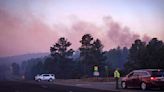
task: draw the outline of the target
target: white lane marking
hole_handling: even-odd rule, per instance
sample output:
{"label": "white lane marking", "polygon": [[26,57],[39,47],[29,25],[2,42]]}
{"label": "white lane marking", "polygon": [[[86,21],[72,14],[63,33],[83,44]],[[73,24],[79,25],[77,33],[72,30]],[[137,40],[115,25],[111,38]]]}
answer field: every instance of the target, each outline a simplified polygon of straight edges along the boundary
{"label": "white lane marking", "polygon": [[91,84],[75,84],[75,86],[91,86]]}

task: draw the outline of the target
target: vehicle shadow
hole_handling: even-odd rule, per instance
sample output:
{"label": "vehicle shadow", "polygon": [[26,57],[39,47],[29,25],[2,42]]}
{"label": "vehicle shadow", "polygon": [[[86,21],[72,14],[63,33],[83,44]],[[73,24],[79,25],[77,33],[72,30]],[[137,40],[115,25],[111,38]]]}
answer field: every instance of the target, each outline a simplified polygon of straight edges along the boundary
{"label": "vehicle shadow", "polygon": [[122,88],[123,92],[164,92],[164,89],[156,88],[150,88],[146,90],[142,90],[139,88],[126,88],[128,89],[123,89]]}

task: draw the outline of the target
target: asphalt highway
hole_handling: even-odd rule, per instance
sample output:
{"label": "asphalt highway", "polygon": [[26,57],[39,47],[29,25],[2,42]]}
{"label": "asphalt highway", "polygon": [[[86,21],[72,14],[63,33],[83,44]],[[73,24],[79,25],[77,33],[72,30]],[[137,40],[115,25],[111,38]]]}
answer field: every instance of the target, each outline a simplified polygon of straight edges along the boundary
{"label": "asphalt highway", "polygon": [[143,91],[139,89],[134,88],[126,89],[120,89],[116,90],[114,87],[114,82],[106,82],[102,83],[102,82],[97,83],[99,82],[83,83],[79,82],[75,83],[67,82],[63,82],[59,80],[59,81],[52,82],[48,82],[44,81],[45,82],[28,81],[0,81],[0,92],[164,92],[164,90],[155,89]]}
{"label": "asphalt highway", "polygon": [[84,88],[72,86],[61,85],[57,85],[53,83],[45,82],[41,82],[37,83],[39,82],[23,81],[0,81],[0,92],[117,92],[115,91],[100,90],[96,89]]}

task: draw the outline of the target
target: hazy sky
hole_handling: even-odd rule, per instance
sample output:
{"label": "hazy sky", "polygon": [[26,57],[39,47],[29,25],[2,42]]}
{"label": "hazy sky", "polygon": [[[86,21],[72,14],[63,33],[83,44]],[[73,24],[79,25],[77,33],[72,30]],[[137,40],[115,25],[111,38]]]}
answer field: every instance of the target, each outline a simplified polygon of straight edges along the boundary
{"label": "hazy sky", "polygon": [[124,45],[129,47],[134,40],[139,38],[147,42],[151,37],[156,37],[161,40],[164,40],[164,0],[0,0],[0,56],[7,56],[21,54],[32,53],[45,52],[49,52],[49,48],[54,44],[59,37],[63,36],[67,38],[72,44],[72,48],[77,49],[80,45],[79,41],[82,35],[86,33],[91,33],[94,38],[99,38],[104,45],[104,49],[107,50],[119,46],[123,47]]}

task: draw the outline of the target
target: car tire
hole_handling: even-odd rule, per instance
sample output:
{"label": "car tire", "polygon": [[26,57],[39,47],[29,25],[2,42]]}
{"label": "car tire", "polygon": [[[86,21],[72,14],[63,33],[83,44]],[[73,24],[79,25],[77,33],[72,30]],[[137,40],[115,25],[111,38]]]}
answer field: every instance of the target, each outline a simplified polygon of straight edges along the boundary
{"label": "car tire", "polygon": [[121,82],[121,86],[124,90],[125,89],[127,88],[127,85],[125,81]]}
{"label": "car tire", "polygon": [[146,90],[147,88],[147,84],[144,82],[142,82],[140,86],[142,90]]}
{"label": "car tire", "polygon": [[51,78],[48,80],[51,82],[54,80]]}
{"label": "car tire", "polygon": [[42,80],[40,79],[36,80],[39,82]]}

